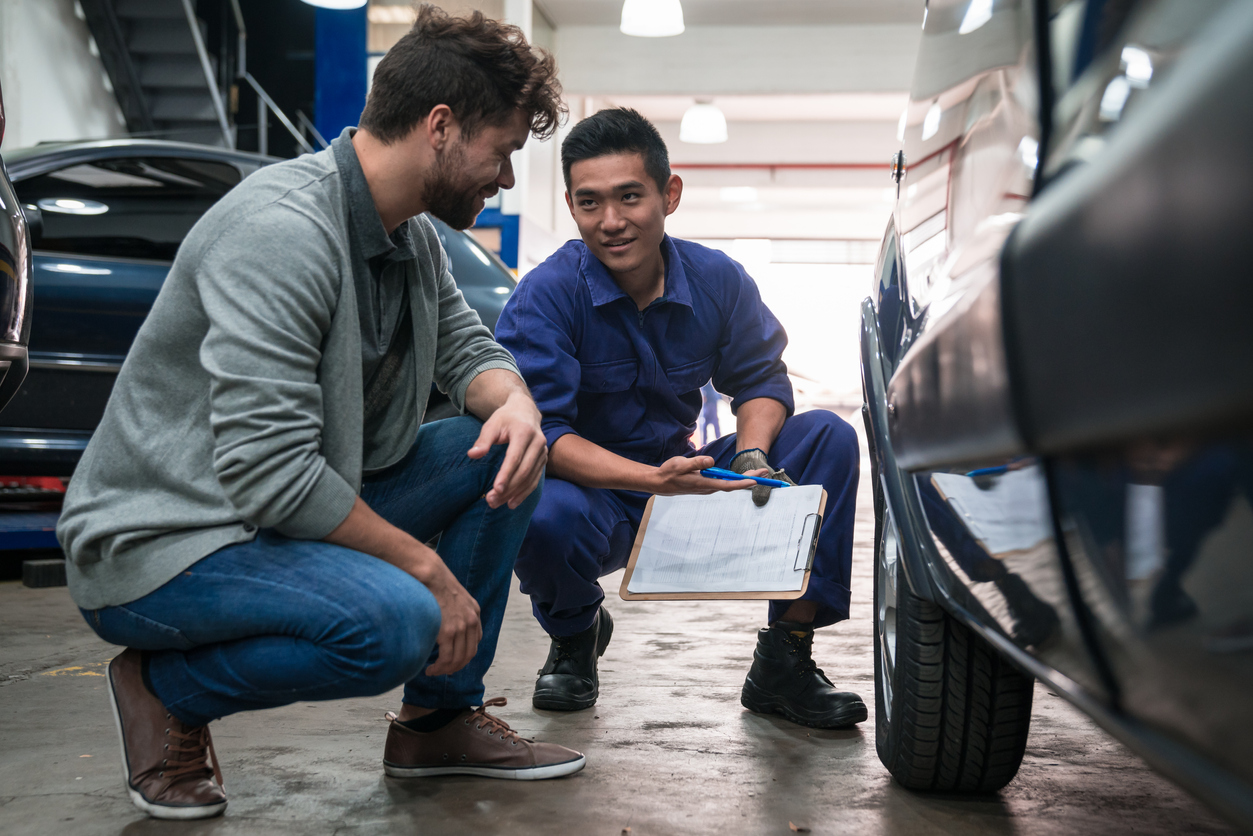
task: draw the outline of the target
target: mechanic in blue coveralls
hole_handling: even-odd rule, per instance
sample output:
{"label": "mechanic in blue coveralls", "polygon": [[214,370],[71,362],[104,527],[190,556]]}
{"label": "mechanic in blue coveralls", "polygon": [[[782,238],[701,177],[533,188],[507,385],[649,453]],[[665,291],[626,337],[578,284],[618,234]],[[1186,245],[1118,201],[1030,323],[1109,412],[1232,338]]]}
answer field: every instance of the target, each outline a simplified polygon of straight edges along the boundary
{"label": "mechanic in blue coveralls", "polygon": [[[838,690],[812,661],[813,630],[848,618],[851,555],[859,457],[854,429],[830,412],[818,410],[794,416],[793,391],[781,358],[787,335],[742,267],[723,253],[665,235],[664,224],[679,205],[683,182],[670,172],[667,148],[653,125],[632,109],[601,110],[575,126],[561,147],[567,202],[583,240],[569,242],[522,280],[499,320],[496,337],[514,355],[539,408],[550,451],[547,483],[514,568],[552,645],[532,697],[536,708],[577,711],[595,704],[599,691],[597,660],[606,650],[613,628],[598,578],[625,567],[648,495],[704,494],[753,486],[751,482],[728,482],[702,477],[698,470],[712,466],[826,487],[829,498],[808,590],[800,600],[770,602],[768,627],[759,630],[754,658],[742,692],[742,704],[752,711],[777,714],[804,725],[834,729],[864,721],[867,709],[858,695]],[[690,441],[701,406],[700,388],[712,378],[715,387],[732,398],[738,431],[695,451]],[[754,502],[768,502],[770,488],[755,487]]]}

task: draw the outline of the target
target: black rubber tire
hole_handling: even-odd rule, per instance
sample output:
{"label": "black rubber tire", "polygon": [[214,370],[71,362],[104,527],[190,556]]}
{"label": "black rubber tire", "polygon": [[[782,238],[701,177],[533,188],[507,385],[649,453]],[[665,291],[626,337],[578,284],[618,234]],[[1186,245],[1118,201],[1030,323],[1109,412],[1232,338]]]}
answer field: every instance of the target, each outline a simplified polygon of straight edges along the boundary
{"label": "black rubber tire", "polygon": [[[878,624],[874,632],[876,709],[876,749],[882,763],[902,786],[914,790],[977,793],[997,792],[1016,776],[1024,754],[1030,723],[1034,681],[939,606],[912,595],[897,560],[896,654],[891,684],[891,705],[884,700],[884,667]],[[876,526],[875,617],[880,613],[880,552],[883,548],[884,504],[876,484]]]}

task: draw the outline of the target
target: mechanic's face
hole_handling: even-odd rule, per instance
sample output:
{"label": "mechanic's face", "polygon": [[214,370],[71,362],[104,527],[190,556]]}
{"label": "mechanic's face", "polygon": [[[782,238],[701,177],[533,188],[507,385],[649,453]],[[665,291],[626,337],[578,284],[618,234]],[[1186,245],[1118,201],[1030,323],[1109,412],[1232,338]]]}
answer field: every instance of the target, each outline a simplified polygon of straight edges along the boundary
{"label": "mechanic's face", "polygon": [[671,175],[664,191],[659,190],[655,181],[646,173],[642,155],[630,152],[603,156],[576,162],[571,166],[569,190],[566,199],[583,241],[612,274],[630,273],[660,256],[660,247],[664,234],[664,219],[678,208],[683,183],[677,175]]}
{"label": "mechanic's face", "polygon": [[523,146],[529,133],[529,122],[524,113],[516,111],[508,122],[502,125],[480,125],[470,139],[466,139],[459,131],[437,155],[435,166],[428,175],[423,200],[431,214],[458,230],[470,228],[487,201],[501,189],[511,189],[516,183],[510,155]]}

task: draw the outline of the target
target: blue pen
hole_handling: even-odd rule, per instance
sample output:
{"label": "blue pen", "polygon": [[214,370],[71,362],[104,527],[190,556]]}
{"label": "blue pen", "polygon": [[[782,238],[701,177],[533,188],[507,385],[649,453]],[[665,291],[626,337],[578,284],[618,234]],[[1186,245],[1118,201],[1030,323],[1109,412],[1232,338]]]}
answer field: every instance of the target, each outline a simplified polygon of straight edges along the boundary
{"label": "blue pen", "polygon": [[705,477],[731,481],[751,480],[761,485],[772,487],[790,487],[789,483],[780,480],[742,475],[729,470],[715,467],[701,470],[700,474]]}
{"label": "blue pen", "polygon": [[1008,471],[1008,465],[983,468],[970,471],[965,474],[968,477],[973,477],[1004,474]]}

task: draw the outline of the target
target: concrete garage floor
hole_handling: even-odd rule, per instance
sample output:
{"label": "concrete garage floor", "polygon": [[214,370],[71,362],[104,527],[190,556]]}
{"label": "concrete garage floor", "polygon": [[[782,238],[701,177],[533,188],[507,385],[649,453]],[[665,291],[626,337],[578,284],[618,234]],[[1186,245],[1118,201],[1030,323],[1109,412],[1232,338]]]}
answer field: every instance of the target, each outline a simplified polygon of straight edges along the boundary
{"label": "concrete garage floor", "polygon": [[[893,784],[875,756],[873,718],[854,731],[821,732],[744,712],[738,698],[765,606],[747,602],[709,602],[699,605],[621,602],[616,596],[620,575],[604,579],[617,630],[602,666],[602,696],[596,708],[571,715],[535,711],[529,704],[532,682],[548,645],[516,588],[486,693],[510,698],[498,714],[524,734],[580,748],[589,757],[586,770],[563,780],[527,783],[457,777],[406,781],[385,778],[380,765],[387,710],[397,708],[400,691],[379,698],[308,704],[226,718],[212,727],[231,800],[224,818],[189,824],[151,821],[131,805],[121,783],[117,738],[104,689],[103,668],[116,651],[90,633],[63,589],[30,590],[13,581],[0,586],[0,833],[25,834],[516,834],[679,834],[791,834],[790,823],[816,834],[1166,834],[1231,832],[1223,823],[1043,687],[1037,685],[1032,735],[1019,777],[999,795],[973,799],[913,794]],[[871,589],[873,517],[863,477],[852,620],[818,634],[816,657],[834,680],[872,700]]]}

